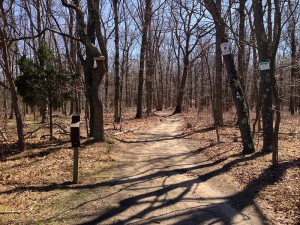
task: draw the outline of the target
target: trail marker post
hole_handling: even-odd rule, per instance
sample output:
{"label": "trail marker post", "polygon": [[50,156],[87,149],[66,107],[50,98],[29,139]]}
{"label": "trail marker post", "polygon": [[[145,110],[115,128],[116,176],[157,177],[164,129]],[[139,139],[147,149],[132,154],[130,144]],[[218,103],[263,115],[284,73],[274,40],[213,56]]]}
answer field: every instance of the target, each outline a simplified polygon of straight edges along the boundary
{"label": "trail marker post", "polygon": [[73,183],[77,184],[78,182],[78,166],[79,156],[79,152],[78,148],[80,147],[80,131],[79,127],[80,121],[80,115],[78,114],[73,114],[72,117],[71,125],[70,126],[71,140],[72,148],[74,148],[73,159]]}

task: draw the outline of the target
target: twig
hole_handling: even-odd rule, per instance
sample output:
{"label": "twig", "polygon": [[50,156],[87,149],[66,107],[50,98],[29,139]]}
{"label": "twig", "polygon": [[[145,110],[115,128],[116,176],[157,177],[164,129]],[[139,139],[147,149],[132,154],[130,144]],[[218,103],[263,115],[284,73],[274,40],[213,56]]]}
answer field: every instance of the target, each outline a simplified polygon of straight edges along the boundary
{"label": "twig", "polygon": [[8,139],[6,135],[1,129],[0,127],[0,135],[3,137],[4,141],[8,141]]}
{"label": "twig", "polygon": [[65,134],[69,134],[70,132],[66,130],[60,125],[56,123],[55,123],[52,125],[58,126]]}
{"label": "twig", "polygon": [[112,135],[115,136],[127,133],[135,131],[133,130],[126,130],[124,131],[115,133],[115,134]]}
{"label": "twig", "polygon": [[23,212],[21,211],[0,211],[0,214],[20,214]]}
{"label": "twig", "polygon": [[[30,137],[36,132],[43,128],[48,128],[49,126],[49,124],[45,124],[36,129],[32,131],[25,134],[25,138],[29,138]],[[68,134],[70,133],[66,130],[60,125],[56,123],[54,123],[53,126],[57,126],[59,128],[64,132],[61,133]]]}
{"label": "twig", "polygon": [[25,137],[26,138],[31,136],[36,132],[41,129],[47,126],[47,124],[46,124],[44,125],[43,125],[40,127],[30,132],[29,132],[24,135]]}

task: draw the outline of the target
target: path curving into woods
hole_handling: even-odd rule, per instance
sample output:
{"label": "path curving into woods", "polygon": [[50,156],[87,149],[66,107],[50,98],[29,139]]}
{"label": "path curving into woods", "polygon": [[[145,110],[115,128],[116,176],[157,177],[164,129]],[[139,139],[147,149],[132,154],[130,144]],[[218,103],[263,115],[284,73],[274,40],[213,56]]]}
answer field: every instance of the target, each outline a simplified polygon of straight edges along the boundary
{"label": "path curving into woods", "polygon": [[160,125],[150,128],[137,136],[135,141],[125,142],[125,149],[118,160],[122,163],[116,169],[114,176],[107,186],[105,193],[101,199],[102,203],[95,205],[95,211],[90,213],[81,224],[133,224],[137,225],[156,224],[184,225],[193,224],[267,224],[258,206],[241,191],[236,191],[230,184],[230,180],[224,180],[224,176],[218,176],[217,169],[218,164],[209,161],[199,153],[199,149],[193,148],[189,140],[180,135],[179,131],[183,124],[183,120],[178,116],[171,116],[163,119]]}

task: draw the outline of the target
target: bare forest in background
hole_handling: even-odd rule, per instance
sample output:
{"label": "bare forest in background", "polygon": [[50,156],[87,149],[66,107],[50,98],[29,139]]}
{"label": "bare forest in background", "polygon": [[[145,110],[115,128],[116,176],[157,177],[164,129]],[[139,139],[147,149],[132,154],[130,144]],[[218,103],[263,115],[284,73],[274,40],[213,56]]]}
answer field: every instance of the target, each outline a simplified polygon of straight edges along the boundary
{"label": "bare forest in background", "polygon": [[[273,152],[273,165],[278,164],[278,137],[282,112],[288,112],[298,118],[300,110],[299,34],[299,2],[290,0],[283,1],[273,0],[262,1],[178,0],[167,1],[137,0],[96,0],[78,1],[58,0],[2,1],[0,7],[1,12],[0,25],[0,135],[1,142],[14,141],[20,150],[26,149],[26,136],[22,122],[26,117],[33,116],[35,121],[40,121],[42,126],[49,126],[49,138],[55,140],[54,126],[63,127],[55,121],[55,116],[61,115],[68,116],[78,112],[87,128],[87,135],[99,141],[105,141],[104,124],[104,114],[110,112],[114,114],[111,119],[117,124],[122,122],[122,116],[125,109],[136,108],[136,118],[147,117],[158,111],[173,109],[173,113],[186,113],[196,109],[199,116],[204,109],[210,109],[216,131],[224,125],[223,113],[232,110],[236,111],[236,121],[240,130],[243,146],[242,154],[249,154],[255,151]],[[11,140],[7,134],[7,125],[11,120],[15,121],[16,136]],[[253,140],[257,134],[262,135],[263,149],[255,149]],[[227,52],[220,48],[225,45]],[[69,132],[61,128],[63,133]]]}
{"label": "bare forest in background", "polygon": [[[178,135],[168,134],[163,139],[184,140],[189,143],[196,143],[197,149],[184,154],[197,160],[205,156],[213,167],[212,177],[225,174],[234,177],[242,191],[238,196],[250,195],[251,200],[266,202],[261,207],[270,216],[272,224],[299,224],[300,212],[299,188],[300,78],[300,0],[292,0],[132,0],[0,0],[0,191],[1,195],[0,214],[7,214],[0,223],[11,224],[17,221],[24,224],[31,220],[38,221],[53,214],[53,218],[63,216],[61,204],[67,209],[65,213],[85,204],[74,207],[73,199],[81,200],[79,193],[85,193],[91,186],[106,189],[105,182],[116,168],[119,154],[131,154],[129,143],[140,135],[170,119],[178,122]],[[79,150],[81,182],[68,182],[72,158],[70,143],[70,130],[71,116],[80,114],[80,130],[78,140],[83,142]],[[153,155],[160,154],[158,146],[153,149]],[[78,223],[76,216],[72,218],[72,223]],[[73,198],[65,199],[68,193]],[[245,207],[250,202],[241,202]],[[94,205],[86,211],[94,210]],[[77,156],[77,179],[78,175],[78,160]]]}

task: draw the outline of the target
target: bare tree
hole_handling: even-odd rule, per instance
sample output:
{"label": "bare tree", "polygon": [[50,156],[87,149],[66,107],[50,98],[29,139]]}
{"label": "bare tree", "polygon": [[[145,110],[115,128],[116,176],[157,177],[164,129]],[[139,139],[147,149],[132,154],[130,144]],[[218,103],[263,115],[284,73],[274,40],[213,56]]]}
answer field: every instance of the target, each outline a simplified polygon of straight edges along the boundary
{"label": "bare tree", "polygon": [[[154,9],[155,15],[153,12],[151,24],[149,27],[148,36],[147,52],[146,65],[146,99],[147,109],[146,111],[148,116],[153,111],[153,107],[154,101],[156,105],[156,109],[162,110],[163,99],[163,74],[161,62],[161,47],[163,39],[163,33],[165,18],[163,12],[165,6],[167,5],[163,3],[158,5],[158,7]],[[154,97],[156,93],[156,98]]]}
{"label": "bare tree", "polygon": [[115,60],[114,64],[115,74],[115,82],[114,89],[115,87],[114,94],[114,121],[116,122],[120,122],[121,115],[120,114],[120,109],[119,104],[120,104],[119,100],[120,96],[120,69],[119,54],[120,56],[119,49],[119,4],[120,0],[112,0],[113,9],[114,13],[114,22],[115,26],[114,30],[115,38],[114,40],[115,44]]}
{"label": "bare tree", "polygon": [[12,6],[14,1],[9,1],[6,10],[4,7],[4,0],[0,0],[0,7],[1,15],[0,17],[2,22],[0,22],[0,48],[2,53],[3,65],[1,64],[3,67],[4,73],[8,82],[9,88],[11,94],[12,100],[11,98],[13,109],[15,114],[17,127],[18,139],[19,148],[22,152],[25,148],[25,143],[22,117],[18,103],[18,97],[15,85],[11,68],[12,68],[12,64],[10,52],[12,44],[12,37],[9,36],[14,29],[15,28],[11,27],[7,19],[8,14],[11,13]]}
{"label": "bare tree", "polygon": [[246,15],[245,12],[245,4],[247,0],[240,0],[239,3],[239,32],[238,51],[238,72],[243,90],[244,90],[245,93],[245,89],[246,75],[245,70],[245,37],[246,39],[245,30]]}
{"label": "bare tree", "polygon": [[[216,126],[223,126],[223,95],[222,91],[223,87],[222,83],[222,70],[223,70],[221,49],[220,45],[222,41],[222,30],[218,29],[216,29],[216,44],[215,49],[216,47],[215,60],[215,75],[214,94],[214,98],[213,100],[215,101],[213,111],[214,122]],[[220,0],[216,0],[216,11],[217,9],[220,15],[221,15],[222,7],[222,1]]]}
{"label": "bare tree", "polygon": [[296,18],[294,12],[293,14],[294,7],[292,2],[288,1],[289,14],[291,15],[289,20],[288,27],[288,31],[290,40],[291,52],[291,75],[290,88],[289,109],[291,113],[291,115],[294,115],[296,106],[295,87],[297,74],[299,70],[297,63],[297,54],[296,31],[297,19],[300,17]]}
{"label": "bare tree", "polygon": [[[105,140],[104,130],[103,113],[103,107],[101,99],[99,95],[100,91],[100,86],[107,69],[107,52],[105,42],[102,34],[101,27],[101,23],[99,9],[99,0],[87,0],[88,15],[88,19],[86,24],[83,10],[79,0],[73,0],[72,3],[68,3],[67,0],[61,0],[63,6],[67,7],[73,10],[75,10],[78,27],[78,34],[81,40],[81,43],[85,46],[86,52],[86,59],[81,58],[82,62],[84,68],[87,92],[87,95],[90,102],[91,120],[92,122],[90,124],[91,134],[96,140],[103,141]],[[99,49],[95,44],[96,38],[99,45]],[[96,63],[96,68],[93,68],[94,60]]]}
{"label": "bare tree", "polygon": [[[260,64],[269,64],[269,68],[262,68],[260,71],[261,82],[260,86],[262,99],[262,111],[263,133],[263,152],[273,152],[273,164],[276,165],[278,161],[278,136],[280,120],[280,104],[275,76],[275,61],[281,33],[281,20],[280,1],[274,0],[274,14],[272,11],[272,4],[270,0],[267,1],[268,11],[267,17],[268,27],[267,33],[264,26],[264,12],[261,0],[257,1],[253,1],[254,22],[258,47],[258,52]],[[275,100],[276,121],[275,124],[275,132],[273,126],[273,108],[272,110],[273,96]],[[272,29],[272,23],[274,23],[274,27]],[[272,19],[272,14],[275,17]]]}
{"label": "bare tree", "polygon": [[142,111],[143,93],[144,77],[145,59],[147,48],[147,40],[149,27],[151,23],[152,13],[152,0],[145,0],[145,8],[143,12],[142,31],[142,35],[141,48],[140,55],[139,76],[138,85],[137,104],[137,108],[136,117],[137,119],[142,117]]}
{"label": "bare tree", "polygon": [[[175,30],[174,33],[176,41],[178,45],[178,50],[183,54],[182,62],[183,66],[182,77],[180,83],[177,97],[176,106],[173,114],[182,113],[182,106],[186,83],[189,71],[190,64],[194,61],[199,57],[201,53],[195,56],[191,60],[191,55],[201,39],[205,35],[210,32],[210,27],[202,24],[200,22],[203,18],[204,15],[202,6],[196,1],[175,1],[171,8],[172,12],[172,18],[174,21]],[[180,59],[179,53],[177,57]]]}
{"label": "bare tree", "polygon": [[[247,105],[245,101],[245,96],[243,92],[235,66],[234,61],[233,55],[227,51],[231,49],[227,45],[226,53],[223,53],[223,58],[229,78],[232,95],[234,100],[238,116],[238,122],[243,144],[243,149],[242,154],[250,154],[254,152],[254,146],[251,134],[250,124],[250,117],[248,111]],[[221,39],[222,43],[228,43],[228,39],[225,30],[226,23],[225,23],[217,9],[217,3],[213,0],[203,0],[206,6],[213,18],[216,30],[219,30],[219,34],[222,34]]]}

